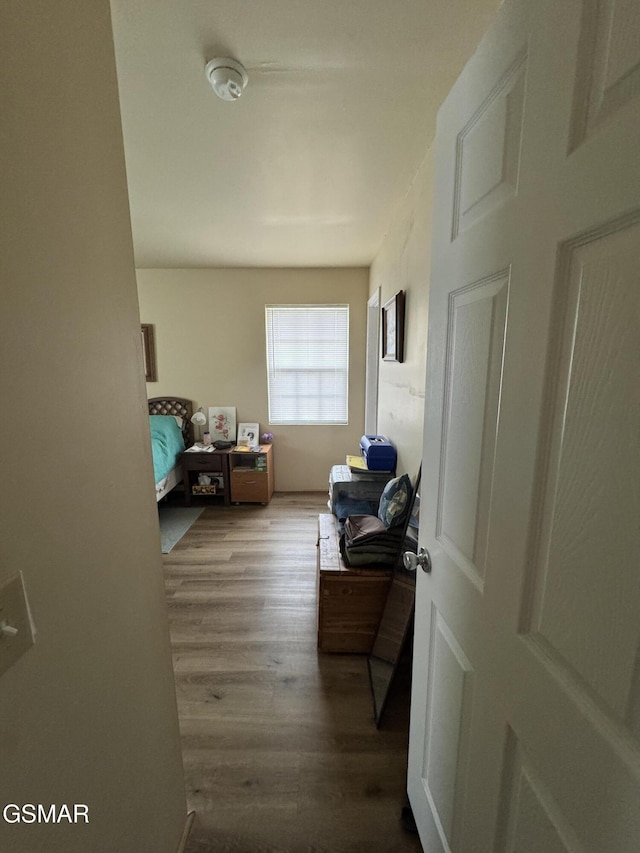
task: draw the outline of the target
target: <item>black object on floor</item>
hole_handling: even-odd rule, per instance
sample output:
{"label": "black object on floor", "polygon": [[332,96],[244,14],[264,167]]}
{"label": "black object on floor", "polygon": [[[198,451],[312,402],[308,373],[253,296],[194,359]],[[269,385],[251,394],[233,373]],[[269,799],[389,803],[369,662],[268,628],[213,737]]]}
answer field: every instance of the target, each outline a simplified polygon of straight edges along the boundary
{"label": "black object on floor", "polygon": [[417,826],[410,805],[407,805],[402,808],[401,817],[401,822],[404,830],[409,833],[416,835],[418,834]]}

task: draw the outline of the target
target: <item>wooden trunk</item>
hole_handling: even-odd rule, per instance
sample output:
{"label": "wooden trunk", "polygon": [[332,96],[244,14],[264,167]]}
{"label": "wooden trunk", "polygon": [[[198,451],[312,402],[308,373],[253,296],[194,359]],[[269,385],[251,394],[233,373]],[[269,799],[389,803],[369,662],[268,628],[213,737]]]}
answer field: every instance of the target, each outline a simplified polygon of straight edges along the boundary
{"label": "wooden trunk", "polygon": [[330,514],[320,514],[318,518],[318,649],[324,652],[369,653],[375,639],[390,585],[392,572],[386,568],[370,567],[347,568],[341,559],[336,518]]}

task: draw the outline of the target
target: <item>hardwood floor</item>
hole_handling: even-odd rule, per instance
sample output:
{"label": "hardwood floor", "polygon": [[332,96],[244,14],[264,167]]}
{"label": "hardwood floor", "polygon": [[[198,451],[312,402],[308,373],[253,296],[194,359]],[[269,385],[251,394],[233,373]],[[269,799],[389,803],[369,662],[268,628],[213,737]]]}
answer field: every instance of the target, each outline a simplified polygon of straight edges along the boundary
{"label": "hardwood floor", "polygon": [[316,525],[318,512],[326,511],[326,494],[275,494],[269,506],[210,506],[164,561],[188,803],[198,813],[186,853],[393,853],[421,850],[417,837],[403,831],[400,818],[405,796],[408,702],[406,691],[395,690],[381,731],[375,728],[365,656],[321,654],[316,650]]}

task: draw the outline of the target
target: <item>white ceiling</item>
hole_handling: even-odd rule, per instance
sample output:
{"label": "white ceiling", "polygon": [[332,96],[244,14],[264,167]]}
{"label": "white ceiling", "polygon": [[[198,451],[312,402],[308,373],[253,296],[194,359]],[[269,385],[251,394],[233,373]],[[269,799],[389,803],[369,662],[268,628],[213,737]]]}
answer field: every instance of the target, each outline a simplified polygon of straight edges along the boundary
{"label": "white ceiling", "polygon": [[[367,266],[376,254],[395,208],[403,197],[433,137],[437,109],[492,18],[499,0],[119,0],[111,0],[136,260],[137,267],[284,266]],[[214,56],[233,56],[245,65],[250,80],[240,100],[231,104],[216,98],[205,79],[204,66]]]}

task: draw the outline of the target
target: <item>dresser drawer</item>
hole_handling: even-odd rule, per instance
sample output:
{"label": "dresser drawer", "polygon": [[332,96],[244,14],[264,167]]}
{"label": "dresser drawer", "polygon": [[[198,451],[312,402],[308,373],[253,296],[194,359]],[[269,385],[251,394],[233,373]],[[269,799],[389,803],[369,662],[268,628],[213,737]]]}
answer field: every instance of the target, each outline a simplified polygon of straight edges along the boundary
{"label": "dresser drawer", "polygon": [[234,502],[257,502],[266,503],[270,500],[269,487],[268,472],[241,472],[231,471],[231,500]]}
{"label": "dresser drawer", "polygon": [[197,459],[189,459],[183,468],[190,471],[205,472],[216,472],[221,474],[225,474],[225,468],[224,461],[212,455],[209,459],[205,454],[200,454]]}

